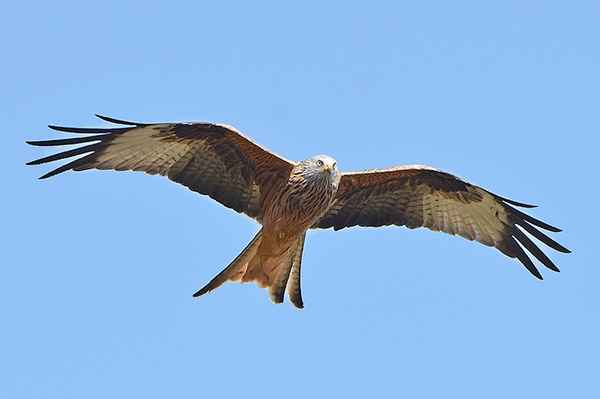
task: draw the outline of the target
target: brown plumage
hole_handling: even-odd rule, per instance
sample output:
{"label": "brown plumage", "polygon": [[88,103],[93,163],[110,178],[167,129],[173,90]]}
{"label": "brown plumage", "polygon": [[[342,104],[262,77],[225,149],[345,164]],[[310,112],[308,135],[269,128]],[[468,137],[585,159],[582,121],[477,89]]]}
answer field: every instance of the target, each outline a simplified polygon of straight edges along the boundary
{"label": "brown plumage", "polygon": [[514,207],[533,207],[500,197],[450,174],[425,166],[416,165],[352,172],[338,172],[335,160],[323,154],[300,162],[289,161],[254,142],[231,126],[206,123],[182,123],[142,124],[101,117],[108,122],[126,125],[118,128],[78,128],[49,126],[55,130],[88,135],[81,137],[27,143],[38,146],[85,145],[27,163],[32,165],[81,156],[41,177],[46,178],[68,170],[106,169],[139,171],[166,176],[196,192],[207,195],[224,205],[257,220],[263,227],[237,258],[194,296],[201,296],[228,281],[257,282],[259,286],[269,288],[269,294],[274,303],[281,303],[286,289],[291,301],[298,309],[303,307],[300,286],[300,268],[306,231],[311,228],[333,228],[337,230],[347,227],[396,225],[411,228],[423,227],[467,238],[496,248],[506,255],[518,259],[536,278],[542,278],[524,248],[550,270],[559,271],[556,266],[522,230],[554,249],[566,253],[570,251],[536,228],[557,232],[561,231],[520,211]]}

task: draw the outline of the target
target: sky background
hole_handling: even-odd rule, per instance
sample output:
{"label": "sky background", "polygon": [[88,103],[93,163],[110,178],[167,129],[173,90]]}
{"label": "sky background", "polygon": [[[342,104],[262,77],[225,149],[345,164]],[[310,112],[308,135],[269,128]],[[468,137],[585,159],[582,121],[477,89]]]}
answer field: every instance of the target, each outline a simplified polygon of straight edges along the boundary
{"label": "sky background", "polygon": [[[600,153],[600,3],[595,1],[411,2],[132,2],[108,1],[0,2],[0,114],[2,118],[0,196],[0,396],[29,398],[108,397],[305,397],[592,398],[600,392],[600,254],[598,236],[598,161]],[[342,171],[419,163],[445,170],[507,198],[540,206],[527,213],[565,230],[551,236],[573,251],[569,256],[546,250],[562,272],[557,274],[538,265],[546,280],[538,281],[517,261],[477,243],[439,233],[395,227],[309,232],[305,248],[302,281],[305,310],[295,309],[288,301],[276,307],[257,285],[228,284],[197,300],[191,296],[231,261],[260,228],[255,222],[164,178],[129,172],[69,172],[44,181],[36,180],[53,166],[25,167],[26,162],[50,154],[52,149],[29,147],[24,141],[66,137],[45,127],[49,124],[88,127],[106,126],[94,113],[140,122],[207,121],[231,124],[258,142],[289,159],[300,160],[323,152],[335,157]]]}

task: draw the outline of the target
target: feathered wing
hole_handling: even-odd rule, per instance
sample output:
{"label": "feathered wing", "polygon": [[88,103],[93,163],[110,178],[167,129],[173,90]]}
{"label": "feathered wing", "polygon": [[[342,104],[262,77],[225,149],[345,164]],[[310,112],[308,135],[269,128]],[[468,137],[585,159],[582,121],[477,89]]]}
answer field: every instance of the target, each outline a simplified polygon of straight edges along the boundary
{"label": "feathered wing", "polygon": [[559,272],[555,265],[523,231],[528,233],[551,248],[564,253],[571,252],[543,233],[538,228],[553,232],[561,231],[520,211],[514,206],[529,208],[533,206],[512,201],[501,197],[452,175],[426,166],[415,165],[384,169],[378,169],[346,173],[342,175],[335,203],[313,227],[340,229],[357,225],[377,227],[387,225],[405,226],[409,228],[426,227],[434,231],[439,231],[477,241],[488,246],[493,246],[509,257],[516,258],[537,278],[543,278],[524,250],[525,249],[549,269]]}
{"label": "feathered wing", "polygon": [[231,126],[207,123],[176,123],[146,124],[130,122],[99,116],[102,120],[126,126],[113,128],[81,128],[48,126],[55,130],[71,133],[85,134],[87,136],[43,141],[28,141],[30,145],[45,146],[81,145],[81,146],[33,161],[27,165],[35,165],[75,157],[79,157],[43,175],[42,179],[70,170],[105,169],[141,171],[151,174],[160,174],[201,194],[207,195],[228,207],[260,220],[263,205],[285,182],[295,164],[259,145]]}
{"label": "feathered wing", "polygon": [[[42,179],[70,170],[104,169],[140,171],[162,175],[199,193],[207,195],[226,206],[256,219],[261,223],[265,208],[284,187],[296,163],[287,160],[259,145],[231,126],[206,123],[176,123],[146,124],[130,122],[99,116],[103,120],[125,126],[113,128],[81,128],[50,126],[54,130],[85,135],[86,136],[52,140],[27,142],[36,146],[79,146],[27,163],[35,165],[76,157],[74,159],[44,175]],[[300,289],[300,266],[304,241],[304,234],[296,240],[289,250],[277,257],[262,259],[257,252],[263,237],[261,230],[236,259],[204,287],[193,296],[199,296],[211,291],[228,281],[256,281],[261,287],[268,287],[273,302],[282,303],[286,287],[293,305],[303,307]]]}

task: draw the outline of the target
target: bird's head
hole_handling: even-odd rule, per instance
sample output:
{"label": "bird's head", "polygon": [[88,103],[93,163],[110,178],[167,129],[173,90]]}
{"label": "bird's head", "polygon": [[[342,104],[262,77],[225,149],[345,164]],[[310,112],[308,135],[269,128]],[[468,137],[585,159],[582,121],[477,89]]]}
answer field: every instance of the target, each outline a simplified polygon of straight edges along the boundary
{"label": "bird's head", "polygon": [[320,155],[315,157],[308,159],[314,162],[315,167],[319,170],[330,173],[337,172],[337,164],[336,160],[329,156],[325,155]]}
{"label": "bird's head", "polygon": [[340,176],[337,167],[337,163],[335,159],[326,155],[318,155],[305,160],[301,163],[304,168],[304,174],[306,178],[319,179],[317,180],[325,179],[337,187]]}

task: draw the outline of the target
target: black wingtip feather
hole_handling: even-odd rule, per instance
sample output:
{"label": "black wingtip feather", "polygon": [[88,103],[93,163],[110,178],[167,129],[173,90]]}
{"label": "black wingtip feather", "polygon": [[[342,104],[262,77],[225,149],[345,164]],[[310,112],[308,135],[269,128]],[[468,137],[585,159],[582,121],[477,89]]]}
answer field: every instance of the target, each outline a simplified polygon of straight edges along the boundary
{"label": "black wingtip feather", "polygon": [[545,266],[549,269],[558,272],[560,271],[542,250],[538,247],[520,230],[516,228],[513,233],[514,237],[520,242],[522,246]]}
{"label": "black wingtip feather", "polygon": [[504,205],[512,212],[518,217],[536,226],[544,229],[551,232],[561,232],[561,229],[557,228],[546,223],[520,211],[519,210],[508,205]]}
{"label": "black wingtip feather", "polygon": [[542,276],[522,247],[518,244],[516,240],[512,237],[507,237],[506,242],[509,247],[512,251],[513,255],[519,260],[532,275],[541,280],[543,280]]}
{"label": "black wingtip feather", "polygon": [[125,132],[132,129],[132,127],[114,128],[87,128],[67,127],[51,125],[48,125],[49,128],[58,131],[70,133],[87,134],[115,133]]}
{"label": "black wingtip feather", "polygon": [[96,135],[92,136],[71,138],[61,139],[48,140],[38,141],[26,141],[27,144],[35,146],[50,146],[73,145],[80,144],[95,141],[100,141],[104,137],[110,134],[104,134],[102,135]]}
{"label": "black wingtip feather", "polygon": [[95,116],[102,120],[103,120],[110,123],[117,124],[133,126],[145,126],[145,124],[128,121],[122,120],[97,114],[95,114]]}
{"label": "black wingtip feather", "polygon": [[513,220],[516,225],[520,226],[526,230],[530,234],[551,248],[560,252],[565,253],[570,253],[572,252],[551,238],[549,237],[539,230],[538,230],[528,223],[522,220],[517,220]]}
{"label": "black wingtip feather", "polygon": [[537,206],[538,205],[527,204],[519,202],[512,200],[499,196],[495,195],[502,200],[502,201],[515,206],[526,208],[536,208]]}

